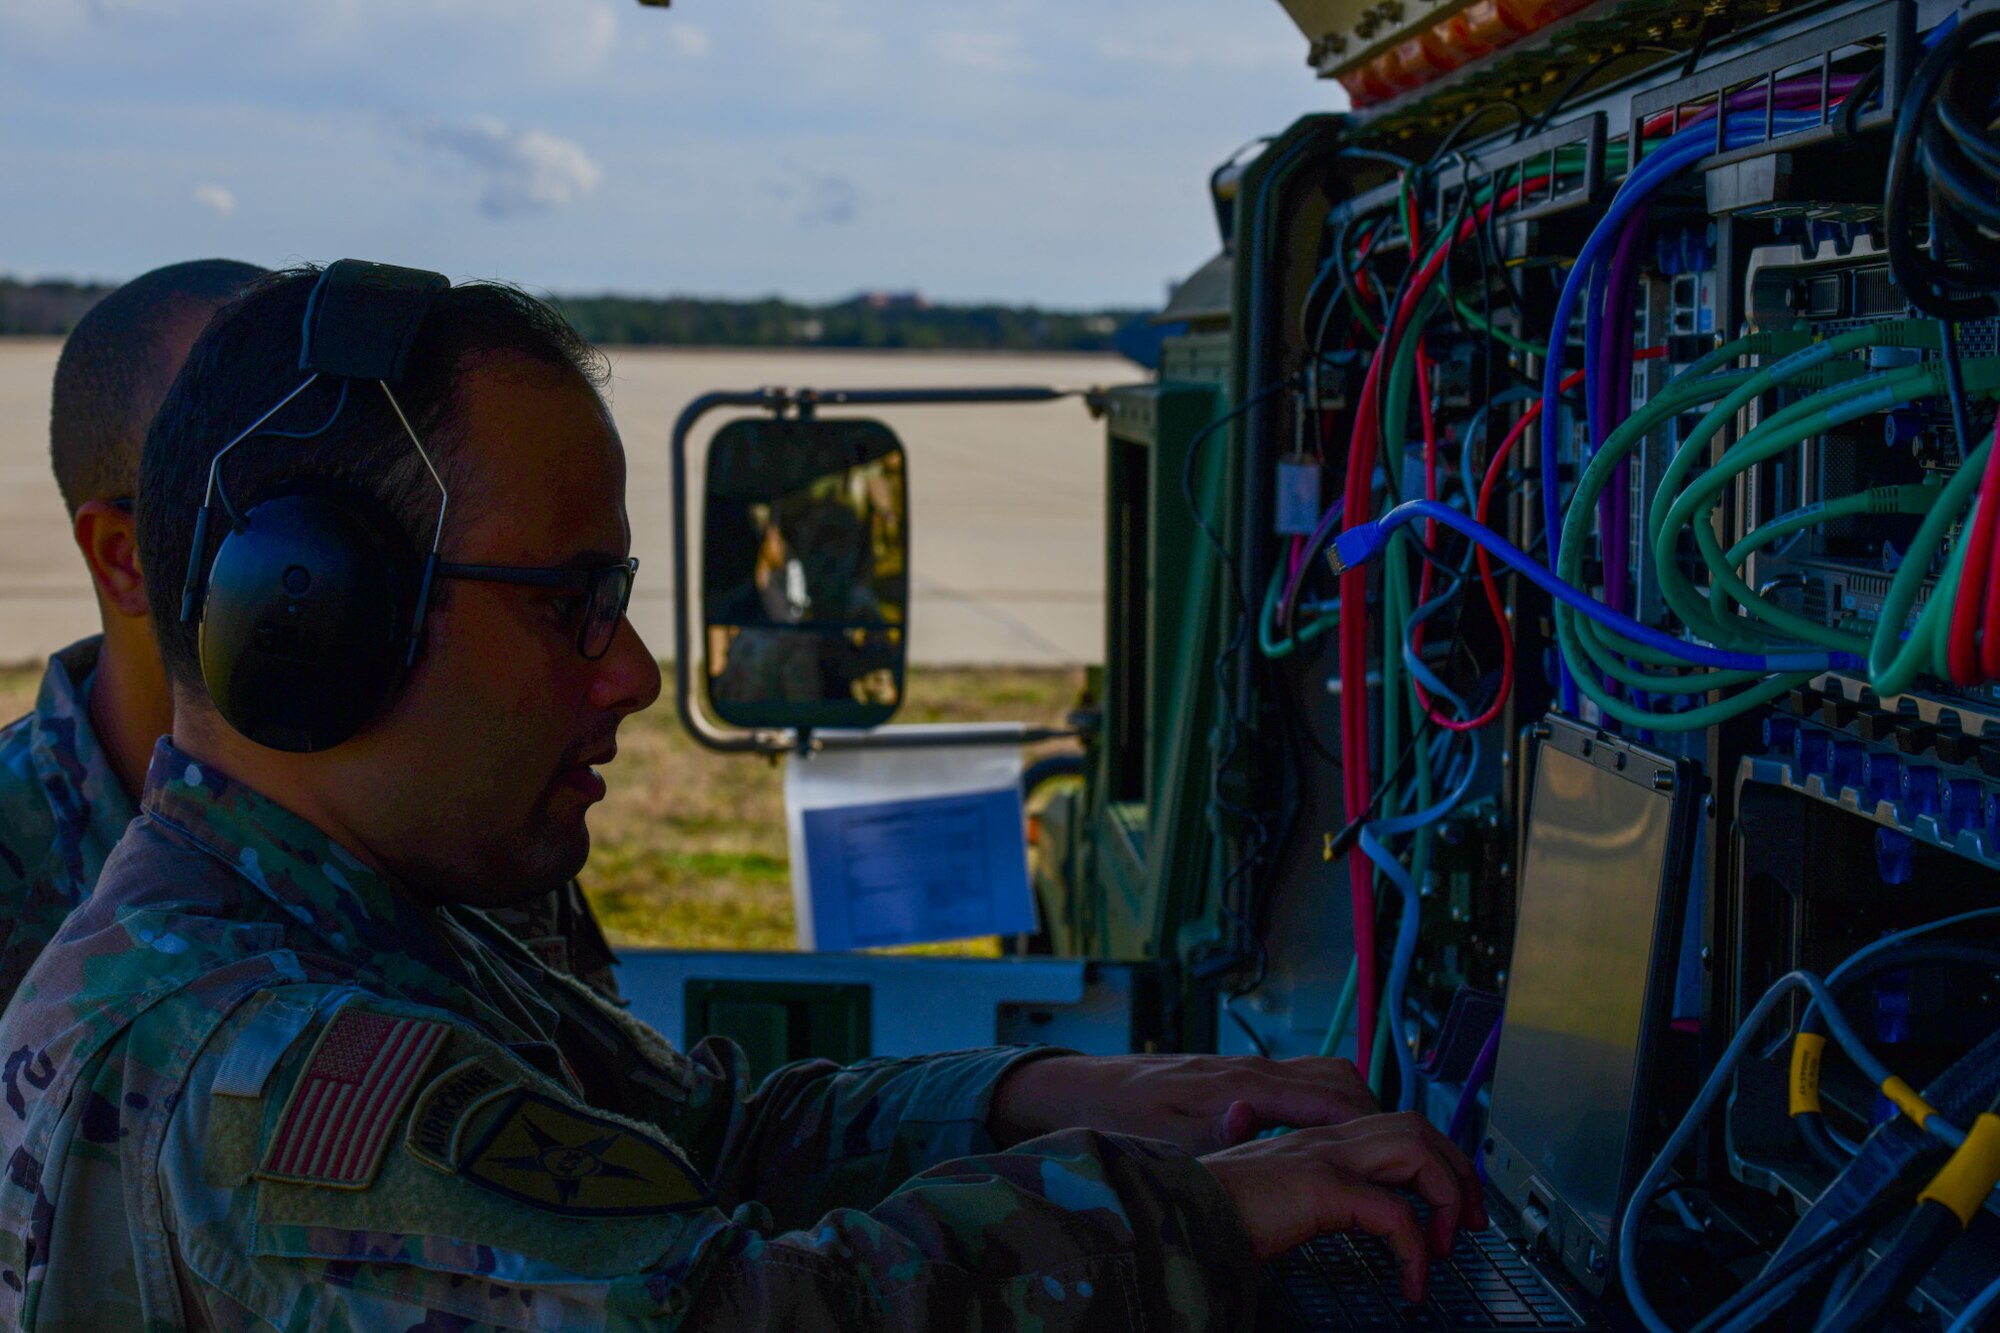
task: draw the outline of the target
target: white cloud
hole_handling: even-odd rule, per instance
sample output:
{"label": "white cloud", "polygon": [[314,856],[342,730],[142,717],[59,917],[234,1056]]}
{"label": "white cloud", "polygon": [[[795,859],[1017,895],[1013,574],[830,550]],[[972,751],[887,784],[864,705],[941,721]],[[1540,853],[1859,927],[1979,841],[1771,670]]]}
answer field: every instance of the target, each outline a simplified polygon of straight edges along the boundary
{"label": "white cloud", "polygon": [[437,122],[416,129],[415,138],[426,146],[453,155],[485,182],[478,201],[482,212],[497,220],[567,206],[593,191],[603,178],[601,166],[577,143],[542,130],[513,128],[496,119],[483,117],[464,122]]}
{"label": "white cloud", "polygon": [[690,59],[706,59],[713,51],[713,42],[707,31],[695,25],[683,22],[673,22],[666,30],[668,41],[679,54]]}
{"label": "white cloud", "polygon": [[938,33],[930,40],[934,52],[945,63],[989,73],[1004,73],[1019,69],[1023,64],[1018,33],[973,30],[957,30]]}
{"label": "white cloud", "polygon": [[233,192],[225,187],[213,184],[204,184],[194,187],[192,194],[194,201],[208,209],[218,218],[229,218],[237,209],[237,199]]}

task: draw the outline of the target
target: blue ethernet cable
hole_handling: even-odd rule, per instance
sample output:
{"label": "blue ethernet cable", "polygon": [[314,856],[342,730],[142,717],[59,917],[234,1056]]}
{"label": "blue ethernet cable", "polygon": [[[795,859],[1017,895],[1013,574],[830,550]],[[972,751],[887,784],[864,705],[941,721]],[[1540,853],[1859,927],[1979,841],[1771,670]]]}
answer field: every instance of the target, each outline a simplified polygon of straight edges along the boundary
{"label": "blue ethernet cable", "polygon": [[1996,1279],[1967,1304],[1945,1333],[1972,1333],[1987,1310],[2000,1300],[2000,1279]]}
{"label": "blue ethernet cable", "polygon": [[[1711,122],[1680,130],[1639,162],[1625,179],[1568,272],[1552,319],[1542,387],[1542,508],[1550,563],[1556,563],[1560,547],[1561,517],[1559,459],[1562,436],[1560,383],[1564,375],[1569,331],[1578,305],[1593,283],[1602,283],[1596,271],[1607,262],[1607,249],[1632,210],[1697,161],[1715,151],[1716,133]],[[1766,113],[1731,115],[1723,133],[1729,146],[1763,141],[1766,136]],[[1770,112],[1769,132],[1778,134],[1822,124],[1821,112]],[[1576,712],[1576,690],[1566,662],[1558,662],[1564,711]],[[1586,385],[1586,402],[1595,386]]]}
{"label": "blue ethernet cable", "polygon": [[[1775,981],[1746,1016],[1686,1113],[1635,1187],[1617,1226],[1616,1248],[1620,1283],[1631,1309],[1649,1333],[1673,1333],[1645,1297],[1638,1270],[1638,1235],[1647,1209],[1658,1192],[1672,1163],[1685,1151],[1714,1106],[1733,1071],[1779,1004],[1795,990],[1804,989],[1825,1012],[1828,1032],[1865,1075],[1879,1086],[1888,1080],[1887,1068],[1865,1048],[1840,1010],[1826,982],[1809,972],[1791,971]],[[1921,1126],[1946,1143],[1963,1142],[1963,1132],[1933,1113]]]}
{"label": "blue ethernet cable", "polygon": [[1562,579],[1493,530],[1443,503],[1420,499],[1401,503],[1380,518],[1353,526],[1336,537],[1326,556],[1336,575],[1365,563],[1382,552],[1394,531],[1418,520],[1431,519],[1464,535],[1519,572],[1552,597],[1620,635],[1694,666],[1765,673],[1865,670],[1865,660],[1858,654],[1823,650],[1758,654],[1734,651],[1677,638],[1604,605]]}

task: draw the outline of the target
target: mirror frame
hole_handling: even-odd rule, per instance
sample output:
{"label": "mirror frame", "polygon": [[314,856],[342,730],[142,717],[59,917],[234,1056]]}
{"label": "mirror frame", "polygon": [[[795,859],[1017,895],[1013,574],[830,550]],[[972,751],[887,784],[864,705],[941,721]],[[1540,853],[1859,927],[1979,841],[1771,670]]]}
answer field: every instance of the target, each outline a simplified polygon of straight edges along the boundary
{"label": "mirror frame", "polygon": [[1074,727],[1017,726],[1012,734],[985,727],[887,728],[855,732],[814,733],[808,729],[762,729],[730,731],[717,726],[698,704],[694,687],[698,648],[693,635],[688,510],[687,444],[696,425],[711,412],[728,407],[758,409],[776,416],[810,416],[821,406],[1017,404],[1053,402],[1080,392],[1041,386],[983,387],[829,390],[767,388],[706,393],[688,404],[676,421],[669,448],[672,497],[674,608],[674,669],[677,712],[685,730],[699,744],[713,752],[776,755],[795,751],[920,748],[972,744],[994,744],[1004,740],[1023,745],[1078,735]]}
{"label": "mirror frame", "polygon": [[[702,689],[707,710],[727,724],[748,728],[762,727],[868,729],[890,721],[905,698],[908,650],[910,545],[907,453],[891,428],[870,417],[805,417],[740,417],[723,424],[708,445],[703,489],[701,624],[703,636]],[[712,522],[718,504],[768,504],[775,508],[821,479],[893,458],[902,461],[898,543],[902,616],[863,633],[884,635],[890,649],[894,691],[891,703],[870,703],[855,699],[823,698],[807,700],[718,698],[709,651],[718,622],[712,611],[715,590],[712,581],[715,532]],[[819,639],[841,637],[840,629],[808,620],[794,626],[772,625],[777,633],[812,633]],[[730,451],[745,461],[733,467],[741,475],[731,477]]]}

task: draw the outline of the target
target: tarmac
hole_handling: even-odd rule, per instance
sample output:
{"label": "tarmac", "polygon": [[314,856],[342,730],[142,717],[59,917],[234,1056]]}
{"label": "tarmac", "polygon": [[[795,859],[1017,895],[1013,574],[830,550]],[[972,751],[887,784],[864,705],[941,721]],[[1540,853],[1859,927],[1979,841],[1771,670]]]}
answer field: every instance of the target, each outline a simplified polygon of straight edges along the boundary
{"label": "tarmac", "polygon": [[[901,408],[870,412],[898,433],[908,454],[912,554],[911,661],[924,665],[1071,665],[1102,660],[1104,612],[1104,430],[1074,398],[1051,404]],[[672,655],[672,510],[668,443],[678,413],[704,391],[778,385],[827,389],[1034,385],[1076,388],[1138,381],[1145,372],[1116,356],[613,348],[612,407],[630,459],[628,502],[641,569],[630,613],[635,626],[662,659]],[[0,662],[29,662],[95,630],[96,610],[47,461],[47,414],[57,341],[0,339]],[[690,443],[692,509],[699,507],[700,461],[710,435],[732,415],[719,410],[706,417]]]}

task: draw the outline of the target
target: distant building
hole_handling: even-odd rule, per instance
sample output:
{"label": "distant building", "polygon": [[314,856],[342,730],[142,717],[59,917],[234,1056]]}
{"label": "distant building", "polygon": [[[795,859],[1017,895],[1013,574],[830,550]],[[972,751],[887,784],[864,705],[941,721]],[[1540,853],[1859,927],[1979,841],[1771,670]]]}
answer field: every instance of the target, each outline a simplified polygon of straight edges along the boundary
{"label": "distant building", "polygon": [[918,292],[895,292],[874,290],[861,293],[853,300],[857,303],[878,311],[920,311],[931,308],[927,298]]}

